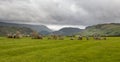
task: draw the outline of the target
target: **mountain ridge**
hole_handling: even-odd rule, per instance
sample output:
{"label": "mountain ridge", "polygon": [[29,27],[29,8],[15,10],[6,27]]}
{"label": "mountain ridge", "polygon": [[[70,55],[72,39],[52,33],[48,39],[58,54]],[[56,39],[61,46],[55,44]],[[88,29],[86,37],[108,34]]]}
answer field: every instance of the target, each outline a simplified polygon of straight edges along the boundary
{"label": "mountain ridge", "polygon": [[[87,35],[91,36],[95,34],[96,33],[101,35],[112,36],[120,36],[120,23],[112,23],[100,24],[89,26],[84,29],[75,28],[71,27],[65,27],[57,31],[53,31],[49,29],[49,28],[44,25],[36,25],[22,24],[12,23],[0,22],[0,29],[1,27],[0,32],[4,33],[4,31],[10,31],[8,30],[13,31],[13,30],[17,31],[19,27],[19,29],[24,31],[21,32],[29,32],[30,29],[30,33],[32,31],[36,31],[41,34],[46,35],[51,34],[66,35]],[[27,29],[29,30],[24,30],[26,29]]]}

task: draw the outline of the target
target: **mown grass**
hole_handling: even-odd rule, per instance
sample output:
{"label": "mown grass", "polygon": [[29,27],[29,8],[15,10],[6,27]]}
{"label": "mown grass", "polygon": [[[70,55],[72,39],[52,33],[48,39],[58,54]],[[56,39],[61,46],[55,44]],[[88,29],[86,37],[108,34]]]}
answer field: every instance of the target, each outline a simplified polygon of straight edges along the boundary
{"label": "mown grass", "polygon": [[88,41],[84,39],[85,40],[70,40],[66,38],[65,40],[45,40],[47,39],[42,40],[26,38],[18,39],[9,39],[1,37],[0,40],[0,62],[120,62],[120,37],[109,37],[108,40],[92,40],[94,39],[88,40]]}

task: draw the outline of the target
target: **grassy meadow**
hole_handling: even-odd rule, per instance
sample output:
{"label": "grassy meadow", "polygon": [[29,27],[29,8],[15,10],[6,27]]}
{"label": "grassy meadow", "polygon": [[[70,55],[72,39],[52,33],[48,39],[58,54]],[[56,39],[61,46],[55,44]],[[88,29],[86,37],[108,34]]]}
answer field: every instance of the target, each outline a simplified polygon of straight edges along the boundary
{"label": "grassy meadow", "polygon": [[94,39],[88,40],[70,40],[67,38],[64,40],[49,40],[45,39],[43,40],[27,38],[17,39],[9,39],[4,37],[0,37],[0,62],[120,62],[120,37],[110,37],[106,39],[108,40],[92,40]]}

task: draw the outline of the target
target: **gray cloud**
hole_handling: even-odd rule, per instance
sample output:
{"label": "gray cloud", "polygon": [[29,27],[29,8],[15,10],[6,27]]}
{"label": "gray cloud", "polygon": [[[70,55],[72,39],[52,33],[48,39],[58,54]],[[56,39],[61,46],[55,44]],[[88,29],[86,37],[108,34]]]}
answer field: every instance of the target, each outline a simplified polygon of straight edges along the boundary
{"label": "gray cloud", "polygon": [[35,23],[46,24],[63,25],[84,25],[84,26],[96,24],[101,23],[120,23],[120,0],[0,0],[0,21],[7,22],[27,23]]}

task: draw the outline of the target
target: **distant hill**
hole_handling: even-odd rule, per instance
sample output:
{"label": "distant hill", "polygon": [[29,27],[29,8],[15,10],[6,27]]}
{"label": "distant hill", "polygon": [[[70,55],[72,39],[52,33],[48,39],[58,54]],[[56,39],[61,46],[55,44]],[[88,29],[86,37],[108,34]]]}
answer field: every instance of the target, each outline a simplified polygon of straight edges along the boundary
{"label": "distant hill", "polygon": [[81,33],[81,34],[86,35],[92,35],[96,33],[101,35],[112,36],[120,36],[120,23],[112,23],[108,24],[101,24],[90,26],[89,26],[82,32]]}
{"label": "distant hill", "polygon": [[54,34],[63,35],[73,35],[77,34],[77,33],[82,31],[83,30],[78,28],[66,27],[68,28],[63,28],[58,31],[53,32]]}
{"label": "distant hill", "polygon": [[23,27],[17,27],[5,26],[0,26],[0,36],[6,36],[6,34],[11,33],[17,33],[15,32],[19,31],[23,34],[29,34],[33,32],[33,30],[29,28]]}
{"label": "distant hill", "polygon": [[29,33],[33,31],[36,31],[40,33],[41,34],[46,35],[52,33],[60,35],[73,35],[77,34],[86,35],[90,35],[90,36],[97,33],[97,34],[109,36],[120,36],[120,23],[116,23],[102,24],[95,25],[86,27],[87,28],[83,30],[83,29],[69,27],[63,28],[59,30],[54,32],[47,27],[43,25],[35,25],[23,24],[9,23],[4,22],[0,22],[0,36],[2,36],[9,32],[13,32],[20,31],[23,33]]}
{"label": "distant hill", "polygon": [[[52,32],[52,30],[51,30],[47,27],[43,25],[34,25],[24,24],[20,24],[12,23],[0,22],[0,26],[4,26],[15,27],[24,27],[29,28],[42,34],[46,34]],[[44,33],[42,32],[45,31]]]}

